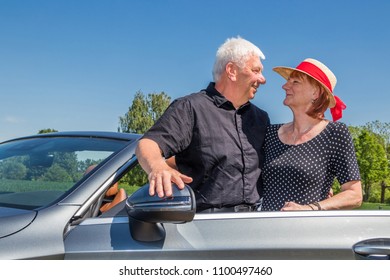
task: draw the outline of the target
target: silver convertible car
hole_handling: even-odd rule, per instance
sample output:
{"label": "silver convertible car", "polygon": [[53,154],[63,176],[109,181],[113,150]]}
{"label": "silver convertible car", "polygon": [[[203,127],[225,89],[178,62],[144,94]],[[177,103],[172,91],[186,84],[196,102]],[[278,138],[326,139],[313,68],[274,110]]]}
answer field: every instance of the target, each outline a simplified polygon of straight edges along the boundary
{"label": "silver convertible car", "polygon": [[390,259],[390,212],[382,210],[268,212],[212,213],[197,213],[193,191],[188,187],[180,191],[176,187],[172,197],[163,199],[149,196],[147,185],[141,186],[132,194],[127,193],[116,183],[138,164],[134,151],[140,135],[104,132],[63,132],[36,135],[7,141],[0,144],[0,259],[152,259],[196,259],[200,260],[211,259],[298,259]]}

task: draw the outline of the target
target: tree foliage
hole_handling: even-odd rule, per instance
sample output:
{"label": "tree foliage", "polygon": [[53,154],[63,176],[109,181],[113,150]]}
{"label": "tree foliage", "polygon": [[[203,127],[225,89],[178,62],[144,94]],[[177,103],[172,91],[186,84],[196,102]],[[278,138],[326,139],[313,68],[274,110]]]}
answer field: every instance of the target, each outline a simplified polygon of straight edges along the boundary
{"label": "tree foliage", "polygon": [[143,134],[148,130],[163,113],[166,109],[170,103],[171,98],[163,92],[159,93],[150,93],[147,97],[139,90],[135,95],[134,99],[127,113],[123,117],[119,117],[119,124],[118,131],[122,132]]}
{"label": "tree foliage", "polygon": [[385,198],[386,182],[389,182],[389,152],[390,126],[386,123],[375,121],[359,127],[350,126],[349,129],[353,138],[359,167],[361,175],[364,194],[364,201],[377,202],[384,202]]}
{"label": "tree foliage", "polygon": [[73,180],[71,176],[66,169],[59,164],[55,163],[45,172],[45,173],[41,179],[44,181],[59,182],[72,182]]}
{"label": "tree foliage", "polygon": [[383,146],[378,137],[372,133],[364,129],[357,139],[355,145],[358,163],[360,170],[361,175],[364,188],[364,200],[367,201],[370,195],[371,188],[374,183],[384,181],[388,174],[388,165],[384,146]]}
{"label": "tree foliage", "polygon": [[1,177],[6,179],[21,180],[25,178],[27,173],[27,169],[23,163],[19,161],[12,159],[6,159],[1,162],[0,167],[0,173]]}
{"label": "tree foliage", "polygon": [[[171,99],[165,92],[157,93],[151,93],[146,96],[139,90],[135,95],[132,103],[127,113],[123,116],[119,118],[119,125],[118,130],[119,132],[143,134],[159,119],[169,105],[171,100]],[[138,166],[131,171],[121,180],[131,185],[141,186],[147,182],[147,176],[140,166]]]}
{"label": "tree foliage", "polygon": [[38,134],[50,133],[55,132],[59,132],[57,130],[49,128],[45,128],[47,129],[42,129],[38,131]]}
{"label": "tree foliage", "polygon": [[[76,153],[72,152],[55,152],[51,155],[54,160],[51,166],[46,168],[30,166],[27,177],[31,180],[55,181],[60,182],[64,181],[71,182],[75,182],[80,179],[82,175],[86,168],[85,166],[93,163],[86,161],[87,162],[78,161]],[[43,134],[47,133],[58,132],[58,130],[50,128],[38,130],[38,134]]]}
{"label": "tree foliage", "polygon": [[[385,178],[381,180],[380,186],[381,190],[380,193],[380,202],[383,203],[385,202],[385,198],[386,190],[390,190],[390,181],[389,177],[390,167],[389,163],[390,155],[390,123],[383,123],[376,120],[377,121],[370,122],[365,125],[364,128],[372,132],[378,139],[378,140],[384,148],[385,149],[387,162],[387,168],[383,171],[386,173]],[[377,200],[374,201],[377,202]]]}

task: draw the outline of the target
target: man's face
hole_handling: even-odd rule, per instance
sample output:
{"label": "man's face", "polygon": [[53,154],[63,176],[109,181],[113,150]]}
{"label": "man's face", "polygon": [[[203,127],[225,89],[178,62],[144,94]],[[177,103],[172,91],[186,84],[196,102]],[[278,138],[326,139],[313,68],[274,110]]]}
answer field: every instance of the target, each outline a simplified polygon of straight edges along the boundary
{"label": "man's face", "polygon": [[262,73],[263,70],[263,66],[258,56],[251,56],[246,63],[244,67],[238,70],[237,81],[239,88],[240,92],[246,97],[248,101],[254,98],[258,88],[261,84],[265,84],[266,80]]}

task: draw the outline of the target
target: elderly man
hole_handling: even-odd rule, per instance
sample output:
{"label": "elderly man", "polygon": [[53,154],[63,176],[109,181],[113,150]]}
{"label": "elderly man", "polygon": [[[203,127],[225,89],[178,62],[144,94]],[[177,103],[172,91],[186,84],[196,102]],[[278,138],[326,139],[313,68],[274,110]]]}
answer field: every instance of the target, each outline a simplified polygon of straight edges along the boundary
{"label": "elderly man", "polygon": [[[137,148],[136,154],[141,165],[148,175],[150,186],[149,195],[157,195],[161,197],[172,195],[172,182],[182,189],[188,183],[194,191],[196,198],[198,212],[224,212],[253,211],[260,197],[259,192],[260,184],[259,179],[264,156],[262,150],[266,128],[270,121],[267,113],[249,102],[255,95],[260,85],[265,84],[266,80],[262,73],[263,67],[260,59],[266,59],[260,49],[250,42],[240,37],[227,39],[225,43],[221,45],[217,52],[213,72],[214,82],[210,83],[206,89],[175,100],[150,130],[145,133]],[[175,168],[165,160],[169,158],[174,159]]]}

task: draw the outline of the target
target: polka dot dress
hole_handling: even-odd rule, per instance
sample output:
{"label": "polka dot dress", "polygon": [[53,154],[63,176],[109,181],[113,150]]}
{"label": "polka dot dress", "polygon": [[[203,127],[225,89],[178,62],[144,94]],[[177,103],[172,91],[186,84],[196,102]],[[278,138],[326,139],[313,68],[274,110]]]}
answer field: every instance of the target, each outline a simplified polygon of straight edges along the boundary
{"label": "polka dot dress", "polygon": [[265,145],[265,165],[263,169],[263,202],[261,207],[261,211],[279,211],[287,201],[292,201],[297,203],[303,205],[326,199],[335,178],[342,184],[354,180],[360,180],[360,175],[352,139],[346,125],[342,123],[329,122],[323,131],[312,139],[304,143],[296,145],[288,145],[281,142],[278,136],[278,129],[283,125],[279,124],[269,126],[266,134]]}

